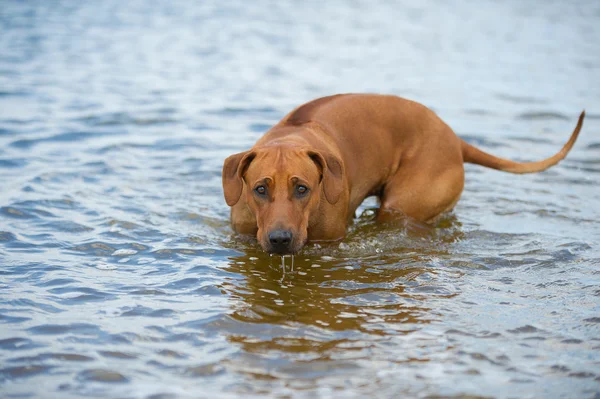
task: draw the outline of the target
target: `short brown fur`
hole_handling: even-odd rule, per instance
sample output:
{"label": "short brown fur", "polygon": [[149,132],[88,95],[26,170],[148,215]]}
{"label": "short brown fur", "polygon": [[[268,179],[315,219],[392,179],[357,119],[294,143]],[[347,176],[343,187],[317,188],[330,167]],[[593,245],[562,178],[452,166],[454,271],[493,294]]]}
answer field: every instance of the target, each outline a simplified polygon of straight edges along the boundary
{"label": "short brown fur", "polygon": [[[295,109],[274,126],[248,151],[230,156],[225,161],[223,169],[223,184],[226,201],[231,207],[231,219],[234,230],[239,233],[256,235],[262,247],[268,252],[295,253],[308,241],[337,240],[344,237],[347,225],[357,208],[367,196],[376,195],[381,199],[378,220],[402,217],[428,222],[454,207],[461,195],[464,183],[464,161],[512,173],[530,173],[542,171],[557,163],[565,157],[577,139],[584,117],[583,111],[568,142],[557,154],[543,161],[518,163],[488,154],[463,141],[432,111],[421,104],[394,96],[359,94],[344,94],[317,99]],[[273,238],[274,231],[284,231],[292,237],[284,247]],[[265,186],[266,195],[257,194],[256,187]],[[300,185],[307,189],[307,194],[299,195]]]}

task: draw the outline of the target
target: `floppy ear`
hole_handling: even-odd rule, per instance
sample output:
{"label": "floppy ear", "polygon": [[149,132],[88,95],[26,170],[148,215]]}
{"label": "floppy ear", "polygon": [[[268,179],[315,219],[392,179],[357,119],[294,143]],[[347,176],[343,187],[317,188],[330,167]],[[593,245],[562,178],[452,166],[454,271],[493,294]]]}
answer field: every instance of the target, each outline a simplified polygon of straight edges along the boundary
{"label": "floppy ear", "polygon": [[314,161],[321,171],[322,175],[323,189],[326,199],[331,204],[336,204],[343,190],[344,167],[340,158],[328,153],[322,153],[314,151],[308,151],[309,157]]}
{"label": "floppy ear", "polygon": [[224,195],[226,202],[229,206],[233,206],[238,202],[242,192],[243,184],[243,176],[250,163],[256,155],[253,151],[249,151],[244,152],[232,155],[225,159],[222,174],[222,180]]}

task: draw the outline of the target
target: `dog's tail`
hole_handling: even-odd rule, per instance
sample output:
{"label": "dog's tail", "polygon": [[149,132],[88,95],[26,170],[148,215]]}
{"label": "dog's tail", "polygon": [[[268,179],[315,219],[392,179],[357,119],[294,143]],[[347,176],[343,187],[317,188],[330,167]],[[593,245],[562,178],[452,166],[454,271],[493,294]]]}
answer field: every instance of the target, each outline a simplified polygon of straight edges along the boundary
{"label": "dog's tail", "polygon": [[535,162],[517,162],[497,157],[482,151],[462,140],[462,151],[464,162],[476,164],[502,171],[518,174],[533,173],[545,170],[564,159],[574,144],[578,136],[582,126],[585,115],[585,110],[580,115],[576,126],[568,141],[558,153],[544,160]]}

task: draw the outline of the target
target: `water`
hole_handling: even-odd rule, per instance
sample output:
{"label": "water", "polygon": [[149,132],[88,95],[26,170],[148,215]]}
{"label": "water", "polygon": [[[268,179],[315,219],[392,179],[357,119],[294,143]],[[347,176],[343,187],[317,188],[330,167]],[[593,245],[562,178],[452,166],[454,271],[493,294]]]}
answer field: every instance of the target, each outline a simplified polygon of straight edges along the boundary
{"label": "water", "polygon": [[[54,397],[185,398],[212,397],[437,397],[441,396],[590,398],[600,396],[600,85],[600,8],[598,2],[373,2],[116,2],[1,1],[0,18],[0,393],[5,398]],[[367,201],[345,240],[333,246],[308,246],[283,273],[280,257],[264,255],[256,243],[232,235],[220,181],[222,161],[228,155],[248,148],[265,130],[295,106],[312,98],[339,92],[394,93],[432,106],[462,137],[495,154],[516,159],[539,159],[555,153],[567,139],[582,108],[588,112],[580,139],[564,163],[542,174],[516,176],[468,165],[465,193],[456,209],[431,236],[414,236],[397,226],[378,226],[373,220],[374,201]]]}

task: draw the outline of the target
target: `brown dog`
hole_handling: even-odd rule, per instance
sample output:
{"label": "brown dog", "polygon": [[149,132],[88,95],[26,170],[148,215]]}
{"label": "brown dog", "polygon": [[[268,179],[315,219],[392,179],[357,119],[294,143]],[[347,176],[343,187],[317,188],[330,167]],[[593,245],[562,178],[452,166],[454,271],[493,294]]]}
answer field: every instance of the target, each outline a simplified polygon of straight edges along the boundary
{"label": "brown dog", "polygon": [[343,238],[356,209],[367,196],[376,195],[381,200],[378,220],[406,216],[426,222],[453,208],[460,198],[464,182],[464,161],[512,173],[530,173],[543,171],[563,159],[576,141],[584,118],[584,111],[580,115],[577,125],[568,142],[557,154],[543,161],[520,163],[495,157],[464,142],[432,111],[421,104],[394,96],[347,94],[316,99],[295,109],[274,126],[248,151],[230,156],[225,160],[222,175],[225,200],[231,208],[232,228],[239,233],[256,235],[263,249],[269,253],[290,254],[298,252],[307,241],[336,240]]}

